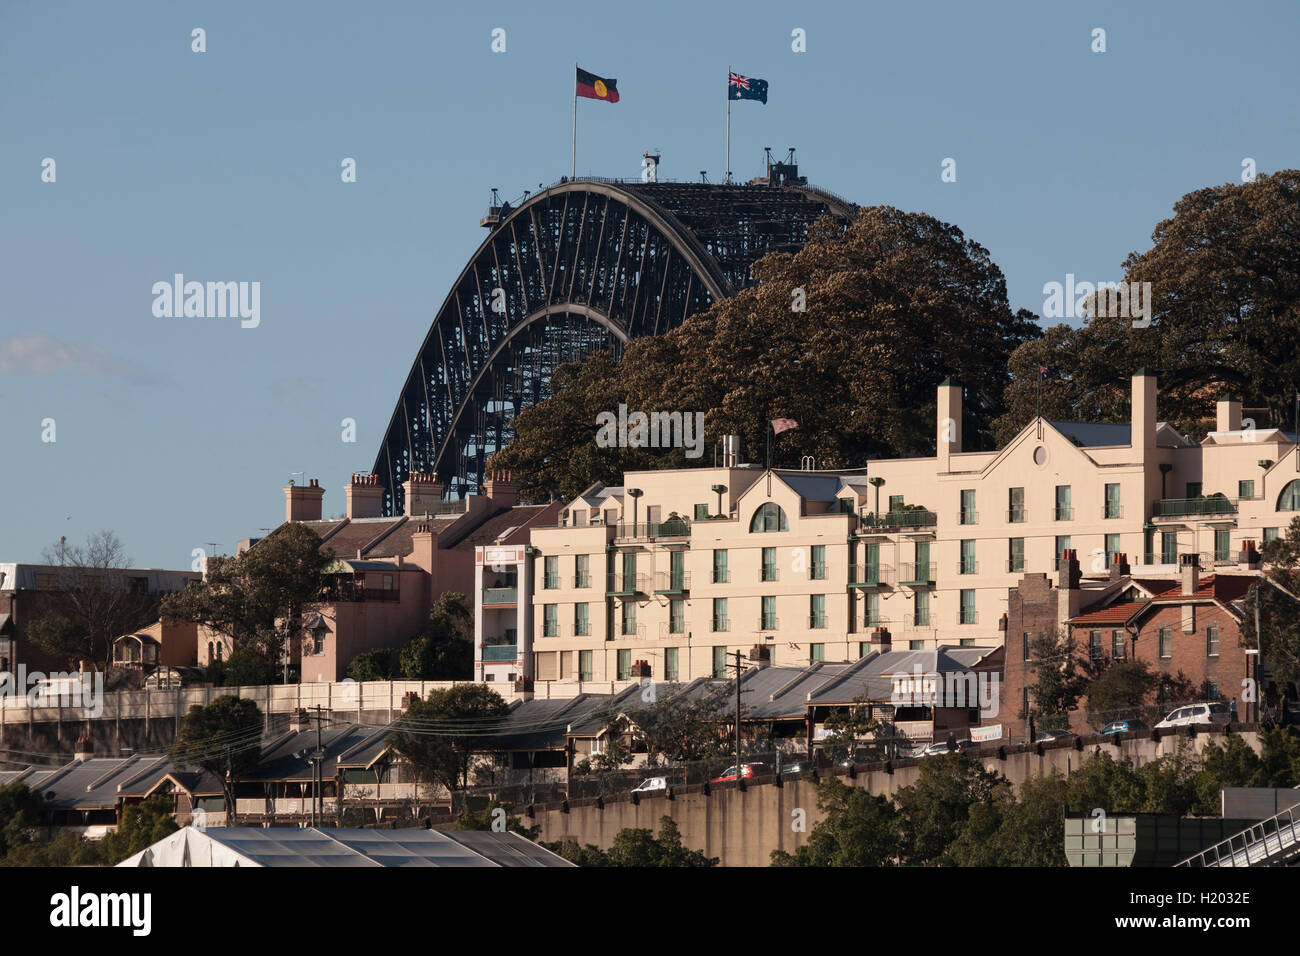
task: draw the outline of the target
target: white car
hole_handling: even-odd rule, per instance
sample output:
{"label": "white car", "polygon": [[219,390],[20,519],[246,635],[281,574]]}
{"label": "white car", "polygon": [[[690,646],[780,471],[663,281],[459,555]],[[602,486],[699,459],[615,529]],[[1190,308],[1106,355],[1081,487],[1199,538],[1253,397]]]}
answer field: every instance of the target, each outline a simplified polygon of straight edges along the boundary
{"label": "white car", "polygon": [[1176,709],[1155,725],[1155,729],[1167,729],[1195,725],[1201,726],[1224,725],[1230,723],[1231,715],[1227,703],[1217,701],[1186,706]]}
{"label": "white car", "polygon": [[667,789],[667,781],[666,777],[658,776],[660,777],[649,777],[631,791],[633,793],[642,793],[659,791],[663,791]]}

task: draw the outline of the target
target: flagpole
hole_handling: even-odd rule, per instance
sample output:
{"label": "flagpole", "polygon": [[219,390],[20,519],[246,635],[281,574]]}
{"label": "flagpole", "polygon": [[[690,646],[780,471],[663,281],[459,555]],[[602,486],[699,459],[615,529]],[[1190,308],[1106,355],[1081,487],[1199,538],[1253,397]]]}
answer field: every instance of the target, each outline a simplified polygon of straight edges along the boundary
{"label": "flagpole", "polygon": [[574,67],[574,94],[573,117],[572,160],[571,179],[576,179],[576,139],[577,117],[577,86],[576,73],[579,65],[575,62]]}
{"label": "flagpole", "polygon": [[730,133],[731,117],[730,76],[731,72],[728,64],[727,99],[726,142],[725,172],[724,179],[725,184],[730,184],[731,180],[730,159]]}

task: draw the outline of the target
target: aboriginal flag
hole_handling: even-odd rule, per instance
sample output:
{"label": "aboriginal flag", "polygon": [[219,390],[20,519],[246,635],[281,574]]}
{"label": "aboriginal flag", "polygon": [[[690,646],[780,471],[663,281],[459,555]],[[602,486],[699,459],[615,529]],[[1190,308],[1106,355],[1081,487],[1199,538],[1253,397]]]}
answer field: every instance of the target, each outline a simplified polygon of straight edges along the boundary
{"label": "aboriginal flag", "polygon": [[617,103],[620,97],[616,87],[616,79],[607,79],[578,68],[576,74],[576,96],[603,100],[613,103]]}

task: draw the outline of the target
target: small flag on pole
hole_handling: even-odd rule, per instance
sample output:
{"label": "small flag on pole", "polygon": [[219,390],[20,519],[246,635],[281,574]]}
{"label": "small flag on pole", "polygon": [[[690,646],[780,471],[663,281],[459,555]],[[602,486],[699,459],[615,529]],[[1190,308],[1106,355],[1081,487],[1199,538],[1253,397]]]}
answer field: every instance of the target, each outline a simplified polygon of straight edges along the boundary
{"label": "small flag on pole", "polygon": [[616,79],[599,77],[578,67],[576,74],[576,96],[603,100],[613,103],[618,103],[620,98],[616,86]]}
{"label": "small flag on pole", "polygon": [[768,82],[762,79],[748,77],[729,71],[728,98],[739,100],[743,99],[756,100],[766,105],[767,100]]}
{"label": "small flag on pole", "polygon": [[773,432],[778,435],[787,430],[797,429],[798,423],[796,420],[787,418],[780,418],[772,421]]}

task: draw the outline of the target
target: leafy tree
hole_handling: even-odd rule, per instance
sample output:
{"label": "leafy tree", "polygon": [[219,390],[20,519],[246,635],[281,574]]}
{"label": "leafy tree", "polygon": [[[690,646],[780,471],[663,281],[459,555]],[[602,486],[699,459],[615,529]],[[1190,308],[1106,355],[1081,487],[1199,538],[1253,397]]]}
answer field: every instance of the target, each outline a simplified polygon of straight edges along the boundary
{"label": "leafy tree", "polygon": [[900,816],[899,856],[903,862],[921,864],[952,862],[946,856],[949,849],[961,836],[972,816],[972,808],[977,804],[991,804],[1004,798],[1011,785],[999,774],[986,770],[980,762],[972,760],[963,754],[945,754],[922,761],[918,778],[915,783],[898,791],[895,797]]}
{"label": "leafy tree", "polygon": [[1097,751],[1067,778],[1066,806],[1070,813],[1089,813],[1098,807],[1110,814],[1139,812],[1145,801],[1144,781],[1134,767],[1130,758],[1124,757],[1117,761],[1106,751]]}
{"label": "leafy tree", "polygon": [[387,680],[392,679],[394,652],[390,649],[385,648],[360,653],[353,658],[348,667],[347,676],[356,682]]}
{"label": "leafy tree", "polygon": [[168,752],[170,758],[180,767],[198,767],[220,778],[223,783],[227,826],[231,821],[234,808],[234,783],[254,770],[260,757],[263,717],[255,701],[232,696],[214,698],[208,705],[193,705],[184,719],[176,740]]}
{"label": "leafy tree", "polygon": [[1261,759],[1241,737],[1235,735],[1224,738],[1221,744],[1215,743],[1208,744],[1202,754],[1202,767],[1196,781],[1197,802],[1193,812],[1205,815],[1218,815],[1222,809],[1221,791],[1225,788],[1251,786],[1262,765]]}
{"label": "leafy tree", "polygon": [[605,750],[590,757],[590,771],[598,773],[604,773],[619,770],[633,759],[633,740],[636,729],[626,717],[604,710],[592,716],[606,721],[603,738]]}
{"label": "leafy tree", "polygon": [[264,685],[274,683],[277,675],[275,665],[256,649],[250,647],[236,648],[224,661],[214,663],[221,678],[220,685],[231,687]]}
{"label": "leafy tree", "polygon": [[57,587],[62,600],[61,609],[33,622],[28,632],[33,642],[52,654],[66,658],[70,665],[80,659],[98,660],[106,667],[111,664],[113,643],[117,637],[151,623],[157,617],[159,598],[132,590],[123,572],[133,564],[117,534],[108,530],[101,530],[90,535],[83,546],[69,546],[64,538],[43,552],[43,561],[56,567]]}
{"label": "leafy tree", "polygon": [[1259,768],[1251,780],[1251,786],[1282,788],[1300,786],[1300,736],[1291,728],[1276,728],[1262,732],[1263,745]]}
{"label": "leafy tree", "polygon": [[1136,771],[1141,781],[1144,797],[1140,812],[1153,813],[1175,813],[1181,815],[1189,815],[1199,802],[1200,792],[1199,784],[1203,760],[1181,739],[1175,752],[1144,764]]}
{"label": "leafy tree", "polygon": [[653,766],[662,760],[673,763],[690,762],[725,756],[732,752],[734,745],[735,702],[732,689],[723,683],[694,696],[678,693],[665,696],[661,694],[646,707],[628,709],[627,715],[640,731],[646,743],[649,763]]}
{"label": "leafy tree", "polygon": [[389,736],[392,747],[410,764],[418,782],[440,784],[453,794],[467,786],[471,767],[509,711],[509,706],[495,691],[481,683],[467,683],[431,692],[425,700],[413,700],[406,712],[394,724]]}
{"label": "leafy tree", "polygon": [[[1244,603],[1244,617],[1240,629],[1242,645],[1248,647],[1261,646],[1255,632],[1255,603],[1259,600],[1262,634],[1262,655],[1274,678],[1281,683],[1300,683],[1300,610],[1292,599],[1273,588],[1265,588],[1260,598],[1260,587],[1251,588]],[[1284,535],[1261,546],[1261,557],[1268,566],[1270,578],[1293,594],[1300,594],[1300,515],[1289,524]]]}
{"label": "leafy tree", "polygon": [[[523,493],[538,501],[554,493],[570,499],[594,482],[617,483],[626,470],[690,465],[682,449],[598,448],[594,413],[617,409],[706,409],[705,430],[711,435],[736,434],[757,456],[774,417],[794,417],[801,426],[773,445],[773,463],[790,465],[811,454],[822,467],[843,467],[873,457],[926,453],[933,449],[936,382],[948,375],[966,386],[971,445],[988,444],[987,423],[1000,411],[1010,353],[1037,333],[1031,315],[1009,310],[1004,277],[983,247],[965,238],[959,229],[926,215],[873,206],[846,227],[827,218],[814,226],[800,252],[769,254],[752,268],[758,283],[688,319],[679,329],[628,344],[621,361],[601,352],[578,367],[563,367],[552,378],[552,397],[522,412],[513,423],[517,437],[488,464],[525,476]],[[803,291],[807,309],[791,322],[791,304],[797,289]]]}
{"label": "leafy tree", "polygon": [[695,867],[704,868],[718,866],[719,858],[708,857],[701,851],[687,849],[682,845],[679,828],[670,816],[661,816],[659,833],[656,838],[649,829],[623,829],[615,838],[607,854],[610,866],[635,867]]}
{"label": "leafy tree", "polygon": [[17,867],[41,867],[103,866],[108,863],[102,846],[97,842],[84,839],[64,829],[48,842],[29,841],[15,845],[7,855],[0,859],[0,866]]}
{"label": "leafy tree", "polygon": [[1159,678],[1145,661],[1135,658],[1110,663],[1086,688],[1088,721],[1095,728],[1100,729],[1112,720],[1135,717],[1148,713],[1152,707],[1151,700],[1159,685]]}
{"label": "leafy tree", "polygon": [[571,839],[540,844],[542,847],[560,856],[579,867],[602,867],[611,865],[607,854],[598,847],[592,844],[581,845]]}
{"label": "leafy tree", "polygon": [[960,866],[1063,866],[1067,864],[1064,852],[1064,811],[1067,787],[1065,778],[1055,772],[1049,775],[1029,777],[1021,783],[1014,797],[1009,789],[996,788],[992,800],[973,803],[968,823],[948,853],[948,862]]}
{"label": "leafy tree", "polygon": [[404,645],[400,652],[399,668],[404,678],[414,680],[463,680],[472,678],[473,661],[472,613],[463,594],[445,591],[434,604],[422,632]]}
{"label": "leafy tree", "polygon": [[483,811],[474,811],[467,807],[456,818],[454,829],[461,830],[491,831],[497,829],[497,820],[503,820],[507,831],[517,833],[535,842],[541,830],[540,824],[529,827],[524,826],[518,817],[509,815],[504,807],[498,801],[493,801]]}
{"label": "leafy tree", "polygon": [[1294,347],[1300,328],[1300,171],[1284,170],[1245,184],[1228,184],[1191,191],[1175,203],[1173,216],[1156,225],[1149,251],[1130,254],[1124,264],[1124,282],[1151,283],[1151,326],[1134,329],[1131,318],[1114,315],[1091,318],[1075,331],[1061,325],[1048,330],[1038,339],[1020,346],[1011,359],[1012,378],[1004,399],[1008,412],[997,422],[998,441],[1005,441],[1031,420],[1039,386],[1038,365],[1058,366],[1063,376],[1059,386],[1042,383],[1046,409],[1073,420],[1126,421],[1128,417],[1128,376],[1141,365],[1161,375],[1161,414],[1181,431],[1202,435],[1213,416],[1213,400],[1225,394],[1240,395],[1248,406],[1266,408],[1272,425],[1286,425],[1296,385],[1300,382],[1300,353]]}
{"label": "leafy tree", "polygon": [[850,706],[835,709],[826,719],[823,724],[828,732],[822,743],[823,751],[829,759],[837,762],[852,757],[861,738],[872,733],[879,727],[879,723],[870,716],[870,711],[865,699],[867,695],[863,694],[857,697]]}
{"label": "leafy tree", "polygon": [[166,798],[156,797],[127,807],[116,830],[106,835],[101,842],[108,865],[115,865],[155,843],[179,829],[174,817],[174,808]]}
{"label": "leafy tree", "polygon": [[287,523],[236,557],[217,556],[209,559],[204,579],[163,600],[162,611],[165,620],[197,622],[232,639],[234,650],[248,649],[262,656],[272,668],[278,665],[291,641],[301,638],[301,614],[303,606],[320,598],[324,570],[331,558],[321,551],[320,536],[299,522]]}
{"label": "leafy tree", "polygon": [[13,847],[30,841],[29,831],[40,824],[43,805],[40,795],[21,782],[16,782],[0,787],[0,857],[6,856]]}
{"label": "leafy tree", "polygon": [[1037,729],[1068,727],[1070,711],[1075,710],[1085,685],[1073,637],[1066,629],[1055,632],[1041,632],[1031,639],[1031,662],[1029,666],[1033,673],[1033,679],[1029,684],[1031,704],[1029,711],[1022,710],[1019,715],[1023,720],[1033,715]]}
{"label": "leafy tree", "polygon": [[778,850],[771,852],[771,866],[886,866],[893,862],[898,852],[899,830],[899,814],[889,798],[868,793],[864,788],[852,787],[829,775],[818,787],[817,799],[819,808],[825,815],[810,831],[807,843],[791,854]]}

